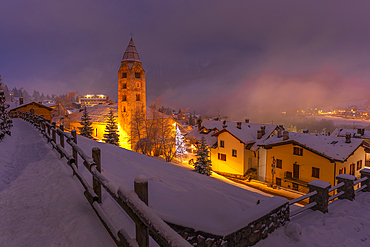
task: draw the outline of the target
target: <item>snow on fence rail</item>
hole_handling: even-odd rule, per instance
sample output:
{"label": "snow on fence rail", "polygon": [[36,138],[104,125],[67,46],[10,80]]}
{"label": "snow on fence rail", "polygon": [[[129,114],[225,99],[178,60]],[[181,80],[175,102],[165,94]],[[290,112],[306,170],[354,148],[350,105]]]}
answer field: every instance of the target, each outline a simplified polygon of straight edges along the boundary
{"label": "snow on fence rail", "polygon": [[[66,158],[68,164],[72,169],[75,176],[79,179],[85,190],[84,194],[87,199],[117,245],[118,246],[149,246],[149,232],[160,246],[192,246],[158,216],[148,205],[148,180],[143,176],[139,176],[135,179],[134,186],[134,193],[123,185],[117,188],[111,184],[109,180],[101,173],[101,161],[100,150],[97,146],[92,149],[92,158],[87,155],[77,144],[77,138],[76,131],[72,129],[71,136],[64,131],[62,124],[57,130],[55,122],[51,124],[43,118],[29,113],[22,112],[18,112],[11,117],[19,117],[29,122],[39,129],[52,145],[60,154],[62,158]],[[136,239],[132,239],[124,229],[118,229],[113,223],[102,208],[100,204],[102,200],[101,187],[103,187],[114,200],[120,205],[135,223],[136,227]],[[91,172],[93,179],[93,189],[78,171],[78,155],[83,159],[83,165]],[[71,146],[72,150],[72,155],[65,150],[65,142]],[[57,143],[57,134],[59,137],[59,143]]]}
{"label": "snow on fence rail", "polygon": [[[297,215],[308,209],[318,210],[324,213],[328,212],[328,206],[330,202],[336,199],[342,199],[355,200],[355,194],[362,191],[370,192],[370,169],[365,168],[365,169],[360,170],[361,175],[361,179],[355,180],[355,176],[350,175],[346,174],[341,174],[336,177],[337,181],[337,185],[331,187],[331,184],[323,181],[317,180],[308,183],[309,193],[305,195],[290,201],[288,205],[292,205],[305,199],[309,198],[309,204],[304,207],[293,210],[290,213],[290,217]],[[357,184],[361,184],[361,187],[355,190],[354,191],[354,186],[359,185]],[[337,193],[330,196],[329,193],[333,193],[337,190]]]}

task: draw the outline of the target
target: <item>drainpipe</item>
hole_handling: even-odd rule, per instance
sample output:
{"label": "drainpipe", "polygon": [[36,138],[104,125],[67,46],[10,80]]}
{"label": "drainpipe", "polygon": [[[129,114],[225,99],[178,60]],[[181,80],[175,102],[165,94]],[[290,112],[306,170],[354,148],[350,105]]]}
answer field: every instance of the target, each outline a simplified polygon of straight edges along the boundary
{"label": "drainpipe", "polygon": [[334,162],[334,181],[333,186],[337,185],[335,184],[336,180],[336,162]]}

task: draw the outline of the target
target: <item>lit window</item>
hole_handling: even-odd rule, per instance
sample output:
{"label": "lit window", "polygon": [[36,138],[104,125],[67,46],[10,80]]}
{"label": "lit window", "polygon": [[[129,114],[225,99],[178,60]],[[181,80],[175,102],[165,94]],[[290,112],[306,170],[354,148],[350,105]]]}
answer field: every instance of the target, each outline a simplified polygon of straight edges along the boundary
{"label": "lit window", "polygon": [[220,140],[220,147],[224,148],[224,141],[222,140]]}
{"label": "lit window", "polygon": [[278,168],[282,169],[282,160],[280,159],[276,159],[276,168]]}
{"label": "lit window", "polygon": [[312,177],[319,178],[319,174],[320,170],[319,168],[312,167]]}
{"label": "lit window", "polygon": [[354,164],[350,164],[350,170],[349,174],[352,175],[354,175],[355,171],[355,164],[353,163]]}
{"label": "lit window", "polygon": [[224,154],[218,153],[218,159],[224,161],[226,161],[226,154]]}
{"label": "lit window", "polygon": [[346,168],[344,167],[339,169],[339,174],[346,174]]}
{"label": "lit window", "polygon": [[296,155],[303,156],[303,149],[298,147],[294,147],[293,154]]}
{"label": "lit window", "polygon": [[358,160],[360,161],[357,161],[357,170],[363,169],[362,168],[362,160]]}
{"label": "lit window", "polygon": [[237,157],[237,150],[233,149],[232,150],[232,155],[233,157]]}

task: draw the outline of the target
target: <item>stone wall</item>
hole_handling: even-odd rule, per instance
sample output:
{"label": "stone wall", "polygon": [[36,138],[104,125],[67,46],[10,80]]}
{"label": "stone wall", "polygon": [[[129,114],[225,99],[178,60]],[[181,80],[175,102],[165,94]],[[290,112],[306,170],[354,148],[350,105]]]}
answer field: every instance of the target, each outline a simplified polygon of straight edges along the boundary
{"label": "stone wall", "polygon": [[218,247],[216,246],[228,247],[249,246],[253,245],[262,239],[267,238],[268,234],[273,232],[276,229],[285,224],[285,222],[289,221],[289,204],[285,203],[267,214],[252,222],[243,228],[233,233],[226,236],[219,236],[211,234],[185,227],[166,222],[169,225],[178,233],[191,244],[194,246],[203,247]]}

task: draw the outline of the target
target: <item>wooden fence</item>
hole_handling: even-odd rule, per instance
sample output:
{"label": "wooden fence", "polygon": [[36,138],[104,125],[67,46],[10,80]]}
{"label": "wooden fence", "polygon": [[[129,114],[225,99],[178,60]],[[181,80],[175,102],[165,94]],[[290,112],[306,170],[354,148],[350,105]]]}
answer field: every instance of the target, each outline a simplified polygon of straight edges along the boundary
{"label": "wooden fence", "polygon": [[[55,123],[50,123],[42,117],[28,113],[22,112],[12,113],[12,117],[19,117],[33,124],[44,136],[59,153],[63,159],[63,157],[67,160],[67,164],[72,168],[74,175],[78,178],[85,190],[84,195],[115,242],[119,246],[138,246],[140,247],[149,246],[149,233],[160,246],[192,246],[162,220],[148,205],[148,181],[146,177],[141,175],[135,178],[134,185],[134,193],[123,185],[116,189],[102,173],[101,175],[101,155],[99,147],[92,148],[92,157],[89,157],[77,144],[77,138],[76,131],[72,130],[71,134],[65,132],[62,124],[58,130]],[[130,217],[134,221],[136,230],[136,238],[131,238],[125,229],[118,229],[113,223],[101,206],[102,198],[102,186],[106,191]],[[93,189],[88,183],[78,170],[78,155],[83,159],[83,165],[91,172],[93,179]],[[66,143],[72,147],[72,154],[68,153],[65,148]],[[59,143],[57,143],[57,134],[59,138]]]}
{"label": "wooden fence", "polygon": [[[336,199],[342,199],[355,200],[355,195],[361,191],[370,192],[370,169],[365,168],[365,169],[360,170],[361,175],[361,179],[356,180],[356,176],[345,174],[341,174],[336,177],[337,181],[337,185],[331,187],[331,184],[323,181],[317,180],[308,183],[309,193],[303,196],[290,201],[289,200],[289,205],[293,205],[293,204],[309,198],[309,204],[301,208],[294,210],[290,210],[290,217],[297,215],[308,209],[318,210],[324,213],[328,213],[328,205]],[[362,186],[357,189],[353,188],[359,184]]]}

